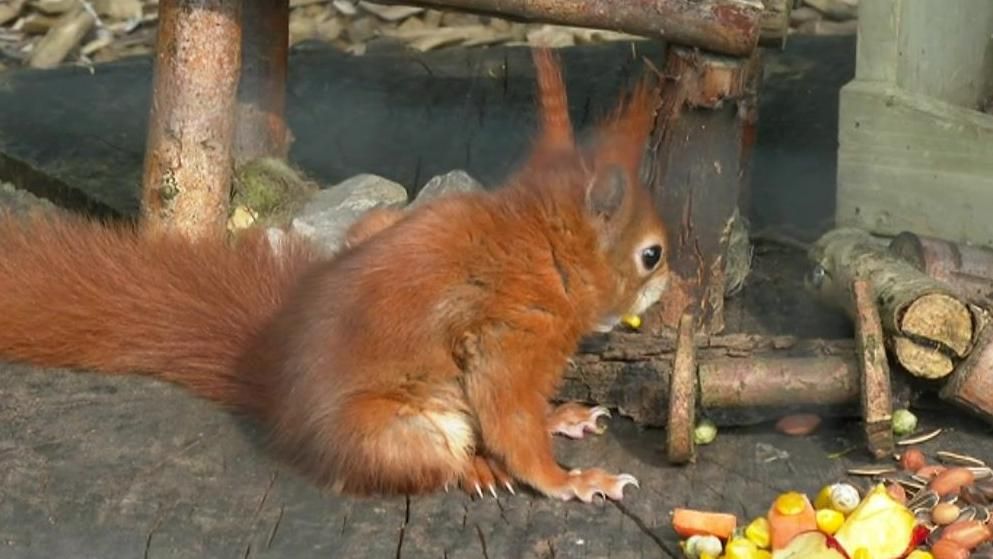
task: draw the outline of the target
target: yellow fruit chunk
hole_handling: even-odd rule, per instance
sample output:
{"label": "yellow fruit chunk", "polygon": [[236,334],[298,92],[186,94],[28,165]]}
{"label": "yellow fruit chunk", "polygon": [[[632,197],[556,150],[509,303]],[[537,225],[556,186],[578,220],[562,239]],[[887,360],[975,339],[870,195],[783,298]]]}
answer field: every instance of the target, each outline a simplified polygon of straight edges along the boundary
{"label": "yellow fruit chunk", "polygon": [[787,546],[772,552],[771,559],[849,559],[841,550],[837,549],[828,536],[818,531],[812,531],[799,534],[791,540]]}
{"label": "yellow fruit chunk", "polygon": [[770,526],[767,518],[763,517],[757,517],[746,528],[744,534],[746,538],[755,544],[758,549],[768,549],[771,543]]}
{"label": "yellow fruit chunk", "polygon": [[845,521],[844,515],[838,511],[828,508],[816,510],[816,521],[818,529],[826,534],[831,535],[835,534]]}
{"label": "yellow fruit chunk", "polygon": [[867,549],[863,547],[864,548],[858,548],[853,555],[851,559],[872,559],[871,555]]}
{"label": "yellow fruit chunk", "polygon": [[931,552],[920,550],[913,550],[905,559],[935,559]]}
{"label": "yellow fruit chunk", "polygon": [[895,559],[901,557],[910,547],[916,522],[913,513],[902,504],[891,497],[883,484],[878,484],[850,514],[834,536],[839,545],[848,552],[852,559],[857,559],[860,552],[865,554],[864,559]]}

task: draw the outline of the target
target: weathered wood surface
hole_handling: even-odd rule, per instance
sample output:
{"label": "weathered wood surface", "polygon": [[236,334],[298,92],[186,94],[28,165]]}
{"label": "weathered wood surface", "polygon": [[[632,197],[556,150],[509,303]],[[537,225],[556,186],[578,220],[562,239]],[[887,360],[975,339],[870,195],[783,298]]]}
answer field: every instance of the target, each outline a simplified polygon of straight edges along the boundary
{"label": "weathered wood surface", "polygon": [[[0,556],[11,559],[70,557],[113,559],[128,557],[169,558],[220,557],[424,558],[535,557],[678,557],[676,539],[668,526],[667,513],[674,506],[693,506],[726,510],[746,517],[762,513],[777,493],[792,489],[814,492],[820,485],[841,478],[847,465],[864,463],[868,458],[858,449],[838,460],[825,455],[861,446],[858,424],[830,422],[813,438],[788,438],[767,428],[721,432],[713,445],[697,448],[697,464],[682,469],[665,464],[663,430],[640,431],[624,420],[613,419],[606,435],[583,441],[558,440],[555,447],[562,462],[571,465],[597,464],[635,474],[642,485],[619,504],[562,503],[522,493],[472,501],[459,492],[409,499],[348,499],[325,496],[260,450],[256,429],[168,385],[140,378],[103,376],[2,365],[0,375]],[[974,423],[948,414],[923,417],[923,426],[954,425],[957,429],[927,447],[955,449],[993,459],[986,432]]]}

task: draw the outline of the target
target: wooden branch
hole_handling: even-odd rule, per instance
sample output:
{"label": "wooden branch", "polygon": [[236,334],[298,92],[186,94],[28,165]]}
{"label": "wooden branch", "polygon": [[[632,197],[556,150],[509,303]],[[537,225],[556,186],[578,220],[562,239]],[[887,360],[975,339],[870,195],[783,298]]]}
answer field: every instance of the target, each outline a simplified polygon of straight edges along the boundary
{"label": "wooden branch", "polygon": [[142,210],[144,225],[153,229],[170,228],[191,236],[224,234],[232,179],[232,143],[234,132],[236,98],[241,56],[241,0],[162,0],[159,5],[159,31],[156,48],[152,103],[144,168]]}
{"label": "wooden branch", "polygon": [[[748,334],[709,336],[697,333],[694,340],[698,382],[699,411],[719,425],[747,425],[773,420],[793,411],[816,412],[825,416],[860,417],[860,376],[853,340],[799,339],[787,336],[773,337]],[[664,426],[668,421],[671,375],[677,344],[674,335],[661,335],[610,333],[585,340],[566,373],[559,397],[599,403],[618,409],[621,414],[647,426]],[[893,405],[905,406],[912,392],[905,381],[894,378]]]}
{"label": "wooden branch", "polygon": [[857,315],[850,287],[855,279],[864,279],[871,283],[877,301],[884,330],[889,336],[888,341],[901,365],[910,373],[925,378],[940,378],[949,374],[955,361],[968,354],[974,339],[973,315],[967,303],[962,300],[945,284],[929,277],[889,251],[863,230],[845,228],[828,232],[811,247],[810,258],[818,268],[809,284],[819,296],[842,308],[853,318]]}
{"label": "wooden branch", "polygon": [[852,290],[856,310],[855,333],[861,376],[860,391],[864,428],[870,452],[877,458],[881,458],[892,452],[894,445],[892,423],[892,403],[890,373],[884,343],[883,331],[871,283],[862,279],[853,281]]}
{"label": "wooden branch", "polygon": [[670,462],[680,464],[693,462],[695,458],[695,442],[693,437],[696,423],[697,368],[694,335],[695,328],[692,314],[684,314],[681,318],[677,332],[677,347],[673,362],[673,368],[670,380],[670,393],[667,424],[667,452]]}
{"label": "wooden branch", "polygon": [[764,8],[761,0],[641,0],[636,2],[609,0],[377,0],[381,3],[397,3],[438,8],[449,8],[545,23],[614,30],[664,40],[668,42],[734,56],[747,56],[757,47],[760,33],[760,21]]}

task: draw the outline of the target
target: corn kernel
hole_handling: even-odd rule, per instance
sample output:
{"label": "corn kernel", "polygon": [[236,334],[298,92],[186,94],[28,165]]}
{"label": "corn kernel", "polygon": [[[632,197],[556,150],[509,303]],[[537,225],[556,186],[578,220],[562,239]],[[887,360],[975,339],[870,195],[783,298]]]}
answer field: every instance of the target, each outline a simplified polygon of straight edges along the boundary
{"label": "corn kernel", "polygon": [[815,498],[813,505],[815,509],[822,509],[831,508],[831,493],[832,485],[826,485],[819,491]]}
{"label": "corn kernel", "polygon": [[746,538],[755,544],[759,549],[768,549],[770,545],[770,526],[766,517],[757,517],[747,526],[744,533]]}
{"label": "corn kernel", "polygon": [[806,496],[798,492],[788,492],[780,495],[775,502],[775,507],[776,511],[783,515],[788,516],[797,515],[805,510],[807,501]]}
{"label": "corn kernel", "polygon": [[934,556],[930,552],[922,550],[914,550],[908,555],[907,555],[906,559],[934,559]]}
{"label": "corn kernel", "polygon": [[725,555],[726,559],[754,559],[758,549],[756,545],[746,538],[739,537],[735,537],[728,542],[725,548]]}
{"label": "corn kernel", "polygon": [[835,510],[828,508],[816,510],[816,523],[819,530],[825,534],[832,535],[841,527],[845,520],[844,514]]}
{"label": "corn kernel", "polygon": [[856,549],[851,559],[872,559],[868,549],[863,547],[859,547],[861,548]]}
{"label": "corn kernel", "polygon": [[622,316],[622,322],[630,327],[634,329],[639,329],[642,323],[641,317],[637,315],[630,314]]}
{"label": "corn kernel", "polygon": [[699,559],[716,559],[716,556],[712,555],[708,553],[705,552],[700,554]]}
{"label": "corn kernel", "polygon": [[756,551],[756,552],[753,556],[754,559],[772,559],[772,552],[768,550],[761,549]]}

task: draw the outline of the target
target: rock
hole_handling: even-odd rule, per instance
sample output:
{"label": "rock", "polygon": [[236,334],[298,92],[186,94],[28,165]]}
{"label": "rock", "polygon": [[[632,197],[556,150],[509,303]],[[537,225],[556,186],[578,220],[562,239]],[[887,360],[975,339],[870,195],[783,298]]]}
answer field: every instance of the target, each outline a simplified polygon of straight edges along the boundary
{"label": "rock", "polygon": [[38,211],[57,211],[59,208],[46,199],[38,197],[24,190],[19,189],[10,183],[0,182],[0,211],[4,212],[8,212],[13,215],[26,215]]}
{"label": "rock", "polygon": [[291,229],[296,233],[312,239],[328,253],[337,252],[342,246],[345,233],[349,226],[368,210],[378,206],[396,207],[404,205],[407,201],[407,192],[401,185],[379,176],[361,173],[314,195],[292,221]]}
{"label": "rock", "polygon": [[801,25],[796,28],[796,32],[804,34],[824,36],[850,35],[857,33],[857,29],[858,21],[854,19],[846,21],[838,21],[822,20],[810,21]]}
{"label": "rock", "polygon": [[837,21],[843,21],[857,18],[858,12],[858,0],[804,0],[804,4],[811,7],[824,15],[824,16]]}
{"label": "rock", "polygon": [[436,176],[429,180],[417,195],[416,199],[412,202],[411,207],[414,207],[423,202],[446,194],[460,192],[471,192],[481,190],[485,187],[463,170],[454,170],[445,174]]}
{"label": "rock", "polygon": [[793,9],[790,14],[790,21],[791,25],[797,26],[811,21],[815,21],[823,18],[821,13],[814,9],[806,6],[801,6],[801,7]]}

